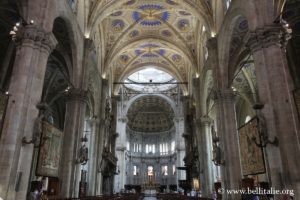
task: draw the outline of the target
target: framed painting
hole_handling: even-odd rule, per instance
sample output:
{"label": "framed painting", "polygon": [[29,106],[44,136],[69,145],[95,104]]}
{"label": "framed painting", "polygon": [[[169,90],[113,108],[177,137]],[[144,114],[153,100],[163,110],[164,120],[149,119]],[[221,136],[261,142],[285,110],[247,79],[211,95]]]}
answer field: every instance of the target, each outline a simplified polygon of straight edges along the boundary
{"label": "framed painting", "polygon": [[58,172],[61,158],[62,140],[63,132],[47,122],[43,121],[42,124],[42,128],[41,141],[38,159],[37,169],[36,170],[36,174],[39,176],[54,177],[58,177]]}
{"label": "framed painting", "polygon": [[247,175],[252,175],[265,173],[265,166],[263,152],[262,148],[258,147],[255,143],[252,138],[256,137],[256,140],[259,140],[259,134],[257,126],[257,118],[254,118],[251,120],[243,126],[238,130],[239,134],[240,155],[243,174],[244,176]]}
{"label": "framed painting", "polygon": [[1,136],[3,126],[4,120],[5,115],[8,101],[9,96],[1,92],[0,93],[0,138]]}

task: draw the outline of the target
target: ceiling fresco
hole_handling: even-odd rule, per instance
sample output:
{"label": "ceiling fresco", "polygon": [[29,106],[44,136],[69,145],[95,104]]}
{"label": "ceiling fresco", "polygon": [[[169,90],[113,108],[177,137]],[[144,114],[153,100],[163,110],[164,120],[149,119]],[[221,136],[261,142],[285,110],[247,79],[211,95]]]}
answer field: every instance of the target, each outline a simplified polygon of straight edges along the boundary
{"label": "ceiling fresco", "polygon": [[[200,32],[201,34],[203,25],[208,26],[208,21],[203,16],[210,16],[210,4],[206,1],[172,0],[121,0],[117,1],[111,0],[100,3],[94,2],[93,7],[94,12],[90,16],[90,23],[96,25],[101,34],[104,48],[103,55],[105,58],[104,68],[104,73],[113,70],[113,81],[124,81],[129,75],[142,68],[151,64],[166,71],[179,81],[187,81],[189,72],[197,66],[197,50]],[[111,7],[111,10],[106,8]]]}

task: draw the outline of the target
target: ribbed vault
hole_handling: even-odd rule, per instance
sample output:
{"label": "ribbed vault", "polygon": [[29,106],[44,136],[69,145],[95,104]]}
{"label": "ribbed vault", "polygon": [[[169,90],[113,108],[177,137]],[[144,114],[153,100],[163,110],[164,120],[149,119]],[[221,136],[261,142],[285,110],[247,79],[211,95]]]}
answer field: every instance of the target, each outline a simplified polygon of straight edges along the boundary
{"label": "ribbed vault", "polygon": [[[122,0],[113,1],[94,1],[91,5],[92,11],[89,17],[89,31],[87,35],[92,38],[98,35],[101,41],[101,46],[103,50],[101,53],[104,61],[102,70],[105,78],[110,72],[114,82],[124,81],[132,72],[137,70],[137,68],[147,66],[143,63],[150,63],[153,65],[162,67],[166,71],[173,75],[178,81],[187,82],[191,71],[196,71],[199,65],[197,55],[200,50],[202,40],[199,40],[199,35],[202,35],[204,29],[210,33],[212,21],[212,14],[210,1],[179,0]],[[118,85],[112,90],[116,94],[118,90]],[[185,85],[182,90],[189,91]]]}

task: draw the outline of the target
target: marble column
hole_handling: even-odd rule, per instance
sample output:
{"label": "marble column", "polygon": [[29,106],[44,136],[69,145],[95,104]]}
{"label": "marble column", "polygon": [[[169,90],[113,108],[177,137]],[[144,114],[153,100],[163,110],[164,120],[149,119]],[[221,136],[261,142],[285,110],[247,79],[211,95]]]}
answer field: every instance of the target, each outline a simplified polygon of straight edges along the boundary
{"label": "marble column", "polygon": [[67,100],[65,120],[64,133],[62,155],[60,172],[61,184],[61,196],[66,197],[73,197],[78,196],[79,186],[80,177],[81,165],[77,163],[76,159],[78,158],[79,149],[81,144],[81,137],[83,137],[84,125],[85,114],[87,97],[87,91],[80,89],[72,88],[67,95]]}
{"label": "marble column", "polygon": [[36,106],[39,102],[41,97],[48,56],[57,43],[56,40],[51,32],[47,32],[35,25],[28,25],[19,29],[16,38],[16,55],[11,78],[9,89],[11,95],[8,103],[0,144],[0,196],[6,200],[10,200],[17,199],[21,200],[26,198],[32,161],[34,144],[22,145],[22,137],[29,139],[33,138],[33,132],[34,122],[38,115],[38,110]]}
{"label": "marble column", "polygon": [[197,123],[201,130],[200,133],[199,137],[201,138],[202,143],[200,144],[199,145],[201,149],[201,154],[200,154],[202,165],[203,180],[201,183],[202,188],[201,188],[203,196],[206,197],[210,197],[212,193],[214,185],[213,179],[214,177],[213,173],[212,150],[212,143],[211,130],[211,126],[213,122],[208,116],[204,116],[200,118],[198,123]]}
{"label": "marble column", "polygon": [[[227,189],[239,189],[241,180],[241,169],[239,153],[238,141],[238,137],[236,117],[235,102],[233,91],[230,89],[222,89],[217,92],[217,99],[214,100],[217,106],[217,131],[220,138],[220,143],[222,154],[222,160],[224,160],[221,166],[222,180],[222,188]],[[223,194],[223,199],[240,200],[240,195],[235,195]]]}
{"label": "marble column", "polygon": [[248,42],[248,46],[252,52],[255,64],[258,90],[260,102],[265,105],[262,112],[266,120],[268,135],[272,140],[275,136],[279,139],[279,144],[278,148],[269,144],[266,148],[267,158],[269,163],[268,168],[272,186],[278,189],[293,189],[296,196],[300,196],[300,173],[299,169],[300,163],[299,157],[300,153],[300,148],[299,121],[296,110],[292,92],[294,87],[286,59],[285,45],[290,36],[287,29],[279,24],[269,24],[250,32],[250,36]]}

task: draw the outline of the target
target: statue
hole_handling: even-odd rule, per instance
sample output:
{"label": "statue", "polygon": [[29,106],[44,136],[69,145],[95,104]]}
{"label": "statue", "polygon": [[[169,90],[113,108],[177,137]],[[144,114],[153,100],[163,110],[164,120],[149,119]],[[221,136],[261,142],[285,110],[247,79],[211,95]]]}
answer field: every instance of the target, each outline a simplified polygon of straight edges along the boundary
{"label": "statue", "polygon": [[212,136],[213,146],[212,155],[213,157],[212,161],[213,161],[215,165],[220,166],[218,165],[222,165],[224,164],[224,160],[222,160],[222,152],[220,147],[219,146],[219,137],[218,137],[216,132],[214,126],[211,127],[211,132]]}
{"label": "statue", "polygon": [[88,160],[88,148],[84,145],[86,144],[83,144],[80,149],[79,152],[79,158],[77,159],[77,163],[80,163],[82,165],[86,165]]}

